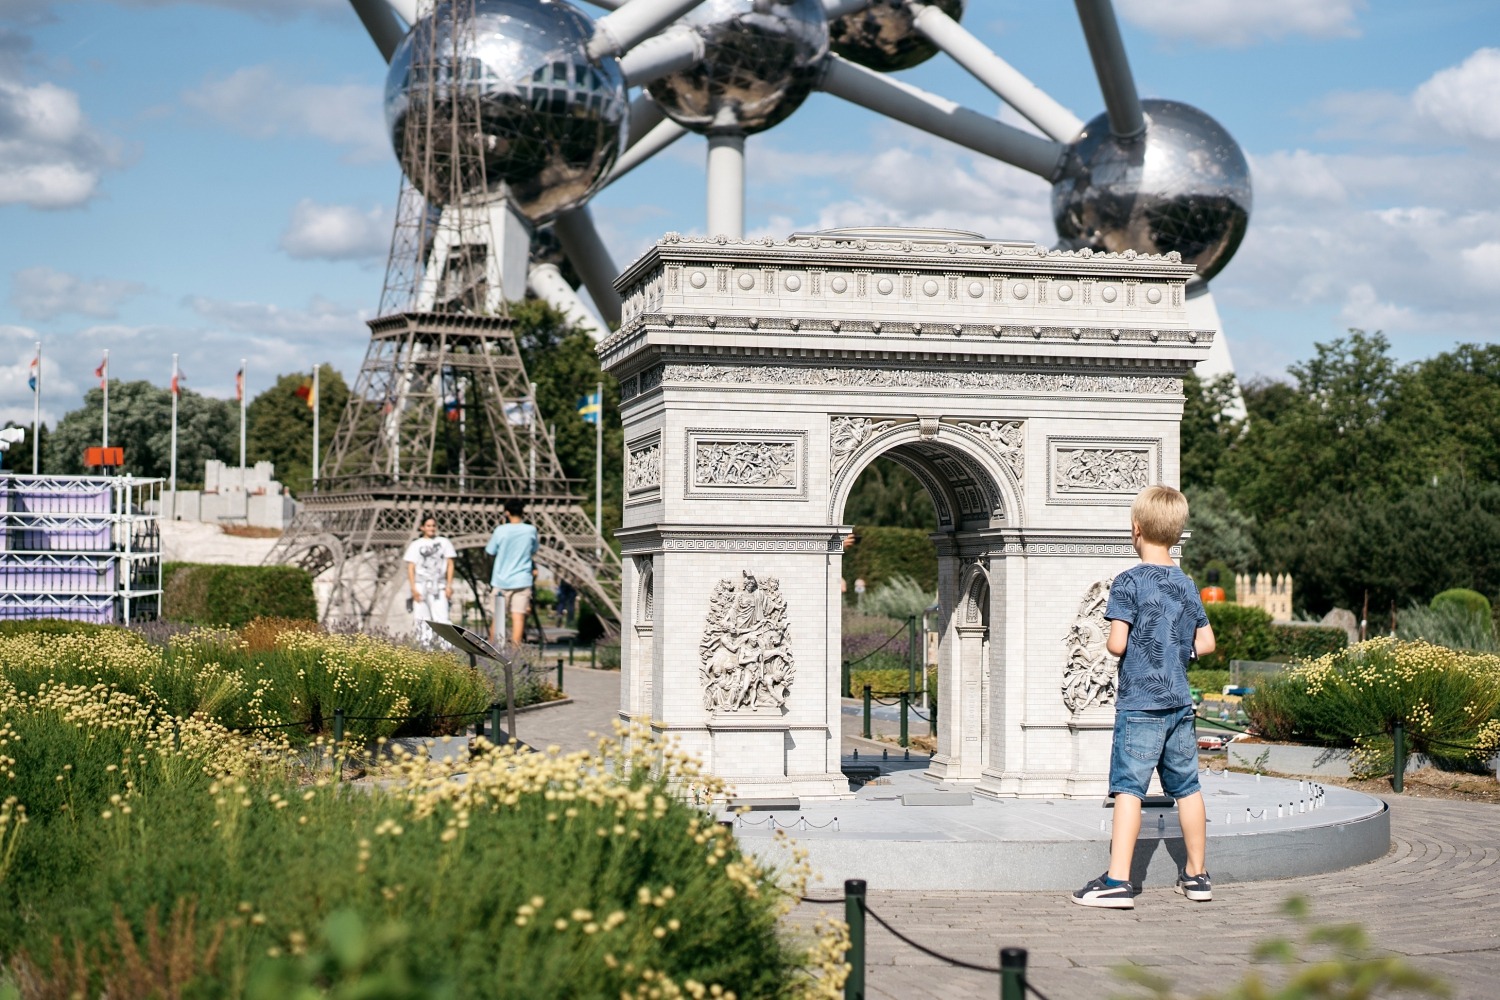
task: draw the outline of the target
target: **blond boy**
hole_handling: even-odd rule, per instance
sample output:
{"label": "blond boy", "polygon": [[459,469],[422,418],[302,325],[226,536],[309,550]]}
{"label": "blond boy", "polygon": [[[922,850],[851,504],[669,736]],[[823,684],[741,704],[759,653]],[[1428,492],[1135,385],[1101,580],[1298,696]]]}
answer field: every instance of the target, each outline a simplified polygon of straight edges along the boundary
{"label": "blond boy", "polygon": [[1114,805],[1109,868],[1071,896],[1074,902],[1093,907],[1133,909],[1138,888],[1129,881],[1134,850],[1140,832],[1143,800],[1153,771],[1159,773],[1165,793],[1175,799],[1187,857],[1175,889],[1191,901],[1210,901],[1212,882],[1205,868],[1206,814],[1198,779],[1195,713],[1186,674],[1190,661],[1215,650],[1215,639],[1193,582],[1175,565],[1169,550],[1179,541],[1188,517],[1188,502],[1181,492],[1161,484],[1144,489],[1131,505],[1132,541],[1141,563],[1115,577],[1105,615],[1110,621],[1107,652],[1120,658],[1109,789]]}

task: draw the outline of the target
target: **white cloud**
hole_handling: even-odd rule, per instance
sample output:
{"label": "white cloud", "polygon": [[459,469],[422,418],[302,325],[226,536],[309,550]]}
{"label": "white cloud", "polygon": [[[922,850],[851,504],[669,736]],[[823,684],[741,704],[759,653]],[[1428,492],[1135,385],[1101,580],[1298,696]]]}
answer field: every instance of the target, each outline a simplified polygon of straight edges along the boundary
{"label": "white cloud", "polygon": [[1119,10],[1125,20],[1157,35],[1174,40],[1187,40],[1208,45],[1238,47],[1300,35],[1318,38],[1355,37],[1359,35],[1357,15],[1366,5],[1364,0],[1160,0],[1120,0]]}
{"label": "white cloud", "polygon": [[96,192],[103,172],[115,162],[110,142],[88,123],[75,92],[48,82],[29,85],[16,78],[0,78],[0,204],[21,203],[36,208],[51,209],[73,207],[88,201]]}
{"label": "white cloud", "polygon": [[107,319],[116,317],[121,302],[143,290],[141,285],[130,282],[100,278],[86,279],[44,266],[22,269],[13,275],[11,301],[25,318],[32,320],[48,320],[67,313]]}
{"label": "white cloud", "polygon": [[289,309],[273,304],[226,301],[193,295],[184,301],[199,316],[210,323],[215,332],[258,335],[271,338],[345,335],[359,336],[363,334],[363,321],[368,314],[364,311],[342,307],[321,297],[313,297],[307,309]]}
{"label": "white cloud", "polygon": [[290,221],[280,240],[280,248],[295,259],[370,260],[383,257],[389,249],[393,224],[393,214],[387,206],[375,206],[365,210],[353,205],[331,205],[303,199],[294,207]]}
{"label": "white cloud", "polygon": [[388,158],[392,154],[383,121],[381,86],[368,84],[315,84],[290,81],[284,72],[264,65],[242,68],[224,77],[206,79],[196,88],[181,95],[185,105],[238,132],[258,138],[285,136],[316,139],[349,148],[351,157],[362,161]]}
{"label": "white cloud", "polygon": [[1411,99],[1418,114],[1459,139],[1476,139],[1488,142],[1500,141],[1500,48],[1481,48],[1473,53],[1461,64],[1441,70],[1418,87]]}

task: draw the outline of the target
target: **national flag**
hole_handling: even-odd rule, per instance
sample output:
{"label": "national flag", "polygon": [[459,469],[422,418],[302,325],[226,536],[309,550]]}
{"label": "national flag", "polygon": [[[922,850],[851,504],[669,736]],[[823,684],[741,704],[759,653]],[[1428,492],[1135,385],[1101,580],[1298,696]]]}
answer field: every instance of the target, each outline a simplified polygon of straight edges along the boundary
{"label": "national flag", "polygon": [[235,399],[242,402],[244,399],[244,385],[245,371],[243,367],[237,371],[235,378]]}
{"label": "national flag", "polygon": [[600,421],[602,410],[601,400],[598,392],[591,392],[578,401],[577,411],[585,423],[596,424]]}
{"label": "national flag", "polygon": [[313,384],[311,379],[306,379],[295,391],[295,395],[299,398],[303,400],[309,409],[314,408],[315,402],[313,392]]}
{"label": "national flag", "polygon": [[450,421],[457,421],[460,419],[461,411],[460,403],[456,395],[451,395],[444,398],[444,409],[446,418]]}
{"label": "national flag", "polygon": [[174,371],[170,383],[170,391],[173,396],[180,396],[180,379],[183,377],[181,371]]}
{"label": "national flag", "polygon": [[529,425],[533,422],[534,406],[530,400],[517,401],[505,403],[503,409],[507,422],[512,425],[525,426]]}
{"label": "national flag", "polygon": [[107,368],[108,360],[107,356],[96,369],[94,373],[96,377],[100,379],[100,389],[106,388],[107,376]]}
{"label": "national flag", "polygon": [[38,360],[34,358],[30,361],[28,383],[30,389],[35,393],[38,388]]}

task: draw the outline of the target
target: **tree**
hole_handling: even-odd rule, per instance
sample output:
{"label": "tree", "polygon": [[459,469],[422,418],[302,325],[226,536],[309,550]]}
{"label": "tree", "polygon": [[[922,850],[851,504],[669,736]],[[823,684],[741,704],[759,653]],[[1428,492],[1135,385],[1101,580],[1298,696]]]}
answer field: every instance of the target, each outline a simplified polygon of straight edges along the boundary
{"label": "tree", "polygon": [[[311,391],[311,376],[307,372],[279,375],[275,383],[249,402],[247,417],[247,443],[248,461],[271,461],[275,466],[277,479],[296,495],[311,488],[312,412],[308,400],[299,395],[299,390]],[[321,447],[326,448],[332,440],[349,395],[345,379],[330,365],[319,366],[320,420]]]}
{"label": "tree", "polygon": [[1181,427],[1181,481],[1184,487],[1207,487],[1212,485],[1223,457],[1244,428],[1228,414],[1236,396],[1235,377],[1231,374],[1225,374],[1205,382],[1191,372],[1184,376],[1185,403]]}
{"label": "tree", "polygon": [[846,524],[918,529],[931,532],[937,528],[936,512],[926,489],[909,471],[888,458],[878,458],[863,470],[851,489],[843,517]]}
{"label": "tree", "polygon": [[[110,381],[110,445],[124,448],[124,472],[137,476],[166,478],[171,471],[171,391],[144,381]],[[204,464],[209,459],[238,460],[238,417],[234,402],[205,397],[185,388],[178,399],[178,457],[179,483],[200,481]],[[83,408],[66,413],[46,441],[45,470],[50,474],[83,474],[85,449],[102,443],[102,390],[96,387],[86,391]]]}
{"label": "tree", "polygon": [[[1196,580],[1214,563],[1231,573],[1249,572],[1259,563],[1259,556],[1255,540],[1255,520],[1234,508],[1228,493],[1219,487],[1185,489],[1190,507],[1189,526],[1191,535],[1183,548],[1183,569]],[[1227,588],[1232,581],[1223,581]]]}
{"label": "tree", "polygon": [[602,374],[592,338],[585,331],[568,323],[563,315],[542,301],[530,300],[509,304],[516,337],[528,375],[536,387],[536,400],[541,416],[552,428],[558,458],[567,477],[578,480],[576,491],[591,514],[595,505],[595,474],[596,428],[578,413],[579,402],[601,381],[604,385],[603,414],[604,507],[601,527],[607,540],[622,523],[624,446],[618,383],[610,376]]}

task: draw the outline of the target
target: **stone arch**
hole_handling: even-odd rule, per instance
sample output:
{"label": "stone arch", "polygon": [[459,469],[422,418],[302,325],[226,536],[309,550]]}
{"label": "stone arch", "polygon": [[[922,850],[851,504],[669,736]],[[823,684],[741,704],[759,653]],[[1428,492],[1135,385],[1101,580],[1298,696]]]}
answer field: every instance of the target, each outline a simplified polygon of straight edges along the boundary
{"label": "stone arch", "polygon": [[1019,527],[1023,522],[1022,492],[1015,471],[977,436],[959,425],[928,418],[895,423],[887,427],[876,426],[865,441],[852,451],[836,470],[830,494],[828,515],[830,524],[841,524],[850,492],[862,472],[877,458],[886,457],[906,468],[923,484],[932,499],[941,531],[970,530],[1002,526]]}
{"label": "stone arch", "polygon": [[654,559],[647,557],[637,559],[639,578],[637,599],[635,603],[635,624],[644,624],[652,622],[654,618]]}
{"label": "stone arch", "polygon": [[941,707],[949,720],[946,731],[940,714],[940,746],[944,759],[944,777],[951,780],[978,781],[987,765],[992,721],[990,707],[992,634],[990,626],[991,580],[983,559],[964,562],[958,579],[957,598],[952,619],[951,652],[946,661],[952,673],[946,684],[939,678]]}

